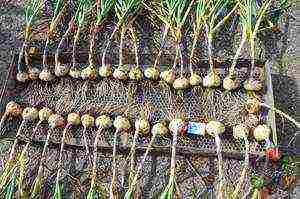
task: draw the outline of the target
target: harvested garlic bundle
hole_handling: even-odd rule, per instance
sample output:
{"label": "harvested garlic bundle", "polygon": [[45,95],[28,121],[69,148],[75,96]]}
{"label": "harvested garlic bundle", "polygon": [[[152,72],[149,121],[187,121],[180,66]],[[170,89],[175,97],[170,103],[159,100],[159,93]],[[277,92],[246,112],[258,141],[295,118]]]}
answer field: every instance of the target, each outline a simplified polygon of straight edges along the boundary
{"label": "harvested garlic bundle", "polygon": [[244,83],[244,88],[249,91],[260,91],[263,87],[263,82],[260,80],[253,78],[251,78],[247,80]]}
{"label": "harvested garlic bundle", "polygon": [[250,113],[257,113],[260,109],[260,102],[259,100],[255,98],[250,98],[252,99],[248,99],[245,106],[246,110]]}
{"label": "harvested garlic bundle", "polygon": [[143,73],[139,67],[134,67],[130,70],[129,74],[129,78],[132,80],[138,81],[142,79],[143,77]]}
{"label": "harvested garlic bundle", "polygon": [[235,139],[242,139],[246,138],[249,133],[249,129],[243,124],[239,124],[233,127],[233,135]]}
{"label": "harvested garlic bundle", "polygon": [[15,102],[11,101],[6,105],[6,109],[5,113],[15,116],[18,116],[22,114],[22,109],[20,105]]}
{"label": "harvested garlic bundle", "polygon": [[239,87],[240,83],[236,76],[228,75],[223,81],[223,87],[224,89],[229,91],[237,89]]}
{"label": "harvested garlic bundle", "polygon": [[54,74],[55,72],[55,75],[59,77],[67,75],[69,71],[70,67],[66,64],[63,64],[59,63],[55,66]]}
{"label": "harvested garlic bundle", "polygon": [[122,116],[117,116],[117,119],[116,117],[113,123],[114,127],[119,131],[126,131],[130,129],[131,127],[130,123],[127,118],[126,118]]}
{"label": "harvested garlic bundle", "polygon": [[43,108],[39,111],[39,120],[42,121],[47,121],[49,118],[53,113],[51,109],[45,107]]}
{"label": "harvested garlic bundle", "polygon": [[185,89],[189,87],[189,81],[188,79],[184,77],[179,77],[181,78],[178,78],[174,81],[173,86],[175,89],[179,89],[180,90]]}
{"label": "harvested garlic bundle", "polygon": [[255,128],[253,132],[253,135],[256,140],[259,141],[267,140],[269,137],[271,133],[271,130],[267,125],[263,124],[264,125],[260,125]]}
{"label": "harvested garlic bundle", "polygon": [[77,79],[79,79],[81,76],[81,71],[79,69],[75,68],[72,67],[69,71],[69,75],[74,78]]}
{"label": "harvested garlic bundle", "polygon": [[28,121],[33,121],[37,119],[39,115],[39,113],[37,109],[33,107],[28,107],[24,109],[22,113],[22,116],[23,120]]}
{"label": "harvested garlic bundle", "polygon": [[93,126],[95,121],[94,117],[90,116],[92,115],[86,114],[81,117],[81,122],[84,127],[89,128],[87,127],[91,127]]}
{"label": "harvested garlic bundle", "polygon": [[52,128],[60,128],[64,126],[65,122],[64,118],[61,115],[57,114],[53,114],[49,117],[48,121],[49,127]]}
{"label": "harvested garlic bundle", "polygon": [[151,80],[157,80],[159,77],[159,69],[155,67],[147,67],[149,68],[145,69],[144,73],[145,77]]}
{"label": "harvested garlic bundle", "polygon": [[30,67],[28,71],[29,79],[33,80],[37,80],[39,77],[39,75],[41,72],[38,68],[34,67]]}
{"label": "harvested garlic bundle", "polygon": [[189,84],[192,86],[197,86],[201,84],[202,82],[202,78],[200,77],[201,76],[195,73],[192,73],[189,79]]}
{"label": "harvested garlic bundle", "polygon": [[168,69],[170,70],[163,71],[160,76],[162,80],[163,80],[169,84],[173,84],[176,78],[174,73],[172,69]]}
{"label": "harvested garlic bundle", "polygon": [[77,113],[71,113],[69,114],[68,115],[67,120],[68,124],[77,125],[79,125],[81,121],[80,115]]}
{"label": "harvested garlic bundle", "polygon": [[50,70],[48,69],[43,69],[41,73],[39,74],[39,78],[44,81],[50,81],[54,80],[55,76],[51,74]]}
{"label": "harvested garlic bundle", "polygon": [[113,72],[113,76],[115,79],[122,80],[127,80],[128,78],[128,67],[126,66],[120,66]]}
{"label": "harvested garlic bundle", "polygon": [[81,78],[85,80],[88,79],[92,80],[96,79],[97,75],[97,71],[96,71],[95,67],[91,66],[88,66],[88,67],[82,70],[81,73]]}
{"label": "harvested garlic bundle", "polygon": [[110,117],[106,115],[102,115],[98,117],[97,116],[95,123],[97,127],[103,129],[107,129],[111,127],[112,126],[112,122]]}
{"label": "harvested garlic bundle", "polygon": [[150,124],[148,120],[146,119],[139,119],[135,121],[135,128],[137,132],[142,134],[145,135],[149,133],[150,129]]}
{"label": "harvested garlic bundle", "polygon": [[213,136],[218,135],[224,132],[225,132],[225,127],[221,122],[217,121],[210,121],[206,126],[206,131],[209,135]]}
{"label": "harvested garlic bundle", "polygon": [[111,65],[107,65],[109,64],[105,65],[104,65],[99,68],[99,76],[104,77],[108,77],[112,75],[112,70],[113,72]]}
{"label": "harvested garlic bundle", "polygon": [[25,72],[19,72],[18,74],[17,72],[17,77],[16,77],[19,82],[25,82],[29,80],[29,74]]}
{"label": "harvested garlic bundle", "polygon": [[166,125],[160,122],[158,123],[153,126],[151,131],[153,135],[159,135],[164,136],[168,134],[169,132],[169,130],[166,126]]}
{"label": "harvested garlic bundle", "polygon": [[203,86],[206,87],[218,87],[220,85],[221,81],[221,80],[218,74],[213,70],[214,71],[211,71],[204,77],[203,82]]}

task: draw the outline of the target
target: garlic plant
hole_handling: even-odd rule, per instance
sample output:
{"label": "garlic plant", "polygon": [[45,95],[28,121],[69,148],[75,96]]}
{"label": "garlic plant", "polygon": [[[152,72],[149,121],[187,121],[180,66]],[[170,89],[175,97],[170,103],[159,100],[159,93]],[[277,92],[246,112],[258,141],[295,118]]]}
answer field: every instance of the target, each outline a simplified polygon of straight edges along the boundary
{"label": "garlic plant", "polygon": [[131,27],[129,29],[132,40],[133,40],[134,50],[136,65],[130,69],[129,76],[130,79],[135,81],[139,81],[143,79],[143,73],[140,67],[139,61],[138,48],[138,44],[137,33],[134,27],[133,28],[131,24]]}
{"label": "garlic plant", "polygon": [[213,121],[208,122],[206,126],[206,132],[210,135],[214,137],[215,141],[217,154],[218,162],[218,182],[216,197],[219,198],[223,198],[224,180],[223,164],[223,160],[221,152],[222,150],[221,145],[221,141],[219,135],[225,132],[225,127],[221,122],[211,120]]}
{"label": "garlic plant", "polygon": [[46,161],[46,155],[49,143],[52,130],[56,128],[63,128],[65,124],[65,120],[64,119],[61,115],[57,114],[53,114],[51,110],[49,109],[44,109],[44,111],[40,112],[39,113],[39,118],[44,120],[44,119],[48,118],[48,124],[49,130],[48,130],[46,139],[41,156],[37,174],[33,185],[31,191],[31,197],[29,198],[38,198],[41,192],[44,180],[44,166],[43,166]]}
{"label": "garlic plant", "polygon": [[194,24],[192,48],[190,53],[189,62],[189,67],[190,75],[189,82],[191,86],[197,86],[201,84],[202,82],[202,78],[199,76],[201,75],[196,74],[193,69],[193,62],[196,46],[201,32],[203,28],[203,24],[205,20],[205,17],[208,11],[209,2],[208,4],[207,1],[203,0],[199,0],[198,2],[197,0],[197,5],[195,11],[195,20]]}
{"label": "garlic plant", "polygon": [[94,199],[97,193],[96,192],[96,187],[97,169],[97,149],[98,143],[100,139],[101,133],[105,130],[111,128],[112,124],[111,118],[109,116],[105,115],[100,115],[102,116],[97,117],[95,123],[98,129],[96,135],[93,147],[93,159],[92,174],[90,188],[87,197],[87,199]]}
{"label": "garlic plant", "polygon": [[110,199],[114,199],[118,198],[118,194],[116,185],[117,177],[117,154],[117,140],[118,134],[124,132],[128,131],[131,127],[130,123],[126,117],[121,116],[117,116],[114,121],[113,124],[116,130],[115,130],[113,142],[113,158],[112,163],[113,165],[112,169],[113,171],[111,183],[109,189],[109,197]]}
{"label": "garlic plant", "polygon": [[133,176],[136,174],[134,173],[135,167],[135,157],[136,145],[137,139],[139,135],[143,136],[148,134],[150,130],[150,124],[148,120],[148,118],[143,112],[140,117],[135,122],[135,130],[134,134],[130,151],[130,169],[129,184],[131,184],[133,179]]}
{"label": "garlic plant", "polygon": [[79,0],[77,7],[77,10],[76,10],[74,22],[77,28],[75,32],[73,43],[72,52],[72,67],[70,68],[69,75],[74,78],[78,78],[77,79],[81,77],[81,72],[78,67],[78,64],[76,60],[76,54],[77,42],[79,41],[81,32],[84,27],[86,20],[87,15],[93,7],[93,1],[91,0]]}
{"label": "garlic plant", "polygon": [[[122,21],[122,25],[120,27],[121,31],[120,35],[119,60],[118,68],[116,68],[113,74],[113,77],[120,80],[126,80],[129,78],[128,74],[129,70],[128,66],[123,64],[123,46],[128,24],[131,24],[128,26],[132,26],[131,25],[137,16],[137,12],[138,12],[142,2],[142,0],[126,0],[122,1],[117,1],[116,4],[116,8],[115,10],[118,21]],[[125,16],[127,17],[122,17]]]}
{"label": "garlic plant", "polygon": [[[151,80],[156,80],[159,78],[160,74],[160,69],[159,64],[163,50],[164,47],[166,42],[166,39],[170,30],[172,23],[172,19],[175,12],[176,1],[159,1],[158,5],[157,6],[153,5],[147,6],[149,5],[144,4],[147,9],[162,21],[164,25],[164,29],[161,43],[159,45],[158,53],[156,56],[155,60],[154,65],[149,67],[145,69],[144,73],[145,77]],[[161,78],[165,80],[167,78],[163,78],[163,76],[168,75],[168,71],[166,71],[161,73]]]}
{"label": "garlic plant", "polygon": [[22,112],[22,109],[20,105],[13,101],[10,101],[6,106],[5,111],[1,119],[0,124],[0,129],[1,131],[6,119],[10,116],[16,117],[21,116]]}
{"label": "garlic plant", "polygon": [[87,137],[86,133],[87,129],[93,127],[95,121],[94,117],[90,116],[92,115],[86,114],[81,117],[81,122],[84,128],[83,133],[83,139],[86,151],[86,157],[89,157],[89,149]]}
{"label": "garlic plant", "polygon": [[[22,115],[22,121],[17,131],[16,136],[16,137],[10,151],[10,154],[0,178],[0,192],[2,193],[9,182],[16,176],[16,172],[12,172],[17,168],[18,164],[17,159],[17,148],[18,140],[21,135],[23,129],[26,123],[35,121],[38,117],[38,111],[36,108],[32,107],[27,107],[23,110]],[[24,176],[24,169],[23,171],[21,167],[21,174],[20,178],[18,182],[18,190],[19,196],[23,196],[22,188],[22,184]],[[10,103],[8,107],[7,106],[8,110],[13,107],[13,110],[19,109],[17,104]],[[21,159],[18,160],[22,161]]]}
{"label": "garlic plant", "polygon": [[39,78],[44,81],[52,81],[55,77],[52,73],[52,69],[49,65],[48,61],[49,45],[49,44],[51,41],[55,36],[55,34],[56,28],[62,17],[67,7],[67,5],[66,0],[54,0],[53,3],[54,10],[51,21],[49,25],[49,28],[47,32],[46,40],[43,53],[43,61],[42,70],[40,74],[39,73]]}
{"label": "garlic plant", "polygon": [[[81,73],[81,77],[84,79],[94,79],[96,78],[97,70],[96,72],[95,53],[96,44],[95,42],[97,33],[99,33],[104,24],[105,21],[110,11],[113,7],[115,4],[115,0],[97,0],[97,5],[96,20],[95,22],[91,24],[90,39],[89,56],[88,61],[89,59],[89,66],[82,70]],[[104,76],[103,75],[102,72],[100,75]]]}
{"label": "garlic plant", "polygon": [[251,71],[249,79],[244,82],[244,88],[247,90],[254,91],[258,91],[262,89],[263,87],[263,83],[261,78],[257,79],[254,77],[255,67],[255,42],[260,26],[261,22],[266,14],[267,11],[272,1],[262,1],[260,7],[257,3],[256,0],[238,0],[240,6],[239,7],[241,22],[245,28],[245,39],[250,43]]}
{"label": "garlic plant", "polygon": [[[21,48],[19,54],[17,65],[17,80],[21,82],[25,82],[31,79],[33,80],[37,79],[40,72],[41,71],[37,68],[32,68],[32,67],[29,62],[28,46],[31,39],[33,27],[32,26],[36,21],[38,19],[38,15],[40,14],[44,4],[42,0],[30,0],[26,2],[25,13],[25,17],[26,25],[24,34],[24,40]],[[22,66],[22,62],[23,56],[28,67],[28,71],[26,71],[26,67]]]}
{"label": "garlic plant", "polygon": [[249,148],[250,148],[248,139],[247,138],[248,134],[249,136],[249,129],[243,124],[239,124],[233,127],[233,135],[235,139],[244,141],[245,145],[245,153],[244,166],[241,172],[238,182],[232,195],[230,198],[235,199],[237,198],[239,193],[242,191],[241,189],[245,182],[245,178],[248,170],[249,168]]}
{"label": "garlic plant", "polygon": [[74,21],[75,17],[73,16],[70,21],[69,21],[67,30],[66,30],[61,39],[56,50],[55,55],[55,69],[54,71],[55,75],[59,77],[67,75],[69,71],[70,67],[66,63],[62,63],[59,56],[60,56],[60,54],[63,49],[64,44],[69,36],[74,30],[75,26]]}
{"label": "garlic plant", "polygon": [[[26,158],[26,154],[28,153],[28,149],[31,143],[32,142],[27,142],[25,146],[22,150],[21,154],[19,158],[20,169],[18,188],[19,197],[22,198],[30,197],[24,193],[23,190],[23,182],[25,175],[26,177],[26,172],[28,160]],[[32,133],[31,138],[32,140],[36,133],[38,128],[43,122],[47,122],[52,113],[53,112],[49,109],[44,107],[38,111],[38,116],[39,120],[33,130],[33,135]]]}
{"label": "garlic plant", "polygon": [[80,125],[81,121],[80,115],[77,113],[69,113],[67,119],[67,123],[64,130],[63,129],[63,134],[61,140],[61,145],[59,153],[59,158],[57,166],[57,170],[56,177],[55,185],[54,198],[56,198],[57,199],[62,197],[62,191],[60,182],[60,178],[62,173],[63,154],[65,142],[66,136],[68,132],[72,126],[76,126]]}
{"label": "garlic plant", "polygon": [[215,70],[214,65],[212,51],[212,43],[213,37],[216,32],[236,10],[238,6],[238,4],[235,5],[232,9],[226,16],[221,18],[219,22],[217,22],[218,16],[218,15],[221,11],[225,9],[229,2],[228,0],[212,0],[214,1],[209,1],[210,5],[210,6],[206,8],[209,9],[208,13],[206,17],[206,20],[204,20],[204,25],[207,42],[208,57],[209,63],[209,69],[208,74],[204,77],[203,82],[203,86],[206,87],[217,87],[221,84],[221,80],[219,76]]}
{"label": "garlic plant", "polygon": [[168,184],[161,195],[160,198],[161,199],[173,198],[173,194],[175,193],[176,189],[176,149],[178,137],[178,134],[186,131],[187,125],[185,121],[179,117],[172,120],[171,121],[169,124],[169,129],[173,136],[171,150],[171,157],[170,174]]}
{"label": "garlic plant", "polygon": [[106,57],[106,54],[111,43],[113,38],[118,30],[121,29],[120,43],[119,54],[119,66],[115,71],[113,76],[117,79],[124,80],[128,78],[127,73],[128,68],[125,65],[124,67],[122,62],[123,56],[123,41],[125,36],[126,30],[126,23],[127,23],[135,18],[138,11],[142,2],[142,0],[125,0],[121,1],[116,1],[115,8],[116,15],[118,20],[117,21],[116,25],[111,35],[106,44],[102,57],[102,65],[99,70],[99,74],[103,77],[107,77],[111,75],[112,73],[112,69],[111,65],[106,63],[105,61]]}
{"label": "garlic plant", "polygon": [[174,15],[174,27],[172,27],[172,31],[174,38],[176,42],[176,54],[172,68],[172,72],[175,73],[178,59],[178,55],[180,58],[180,77],[175,79],[173,83],[173,87],[176,89],[180,90],[185,89],[189,87],[189,79],[187,79],[184,75],[184,65],[182,51],[180,44],[182,39],[182,28],[184,25],[187,17],[195,1],[196,0],[191,0],[190,2],[186,0],[182,0],[177,4]]}
{"label": "garlic plant", "polygon": [[[134,174],[133,177],[131,179],[128,190],[127,191],[125,194],[124,198],[127,199],[133,199],[134,197],[134,193],[141,173],[147,157],[150,151],[151,150],[157,136],[164,136],[169,133],[169,129],[167,128],[165,124],[160,122],[160,123],[155,124],[152,128],[151,133],[152,131],[152,136],[150,141],[144,154],[140,163],[139,164],[137,169],[135,170],[137,171],[132,173]],[[145,126],[147,126],[146,124]]]}

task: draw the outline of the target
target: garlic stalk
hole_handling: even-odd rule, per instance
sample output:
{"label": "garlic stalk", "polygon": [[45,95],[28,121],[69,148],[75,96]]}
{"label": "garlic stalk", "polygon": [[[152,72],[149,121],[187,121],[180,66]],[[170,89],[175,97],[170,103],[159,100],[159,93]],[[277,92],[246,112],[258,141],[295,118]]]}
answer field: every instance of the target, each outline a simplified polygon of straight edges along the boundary
{"label": "garlic stalk", "polygon": [[94,199],[94,197],[96,193],[95,186],[96,186],[97,170],[97,148],[100,137],[103,130],[110,128],[112,126],[112,122],[109,116],[104,115],[100,115],[102,116],[97,117],[95,123],[98,129],[96,135],[93,147],[93,158],[92,175],[91,180],[90,189],[88,193],[87,199]]}
{"label": "garlic stalk", "polygon": [[[34,183],[32,187],[31,194],[31,198],[36,198],[40,194],[42,187],[44,170],[43,169],[43,164],[45,163],[46,159],[46,154],[48,147],[52,130],[56,128],[61,128],[63,127],[65,123],[64,119],[61,115],[55,114],[51,114],[48,119],[48,126],[49,128],[46,139],[41,156],[39,165],[37,175],[35,179]],[[45,112],[45,114],[41,114],[40,117],[40,119],[45,117],[49,114]]]}

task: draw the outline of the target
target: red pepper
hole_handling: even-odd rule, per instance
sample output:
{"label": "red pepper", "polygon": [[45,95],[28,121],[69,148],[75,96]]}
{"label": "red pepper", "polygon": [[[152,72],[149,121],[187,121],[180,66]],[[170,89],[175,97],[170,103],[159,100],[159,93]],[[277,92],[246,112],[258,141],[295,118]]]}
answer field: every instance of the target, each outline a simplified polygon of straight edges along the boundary
{"label": "red pepper", "polygon": [[270,147],[266,149],[266,154],[267,158],[273,161],[278,161],[281,157],[282,154],[281,153],[279,149],[277,148],[279,147]]}

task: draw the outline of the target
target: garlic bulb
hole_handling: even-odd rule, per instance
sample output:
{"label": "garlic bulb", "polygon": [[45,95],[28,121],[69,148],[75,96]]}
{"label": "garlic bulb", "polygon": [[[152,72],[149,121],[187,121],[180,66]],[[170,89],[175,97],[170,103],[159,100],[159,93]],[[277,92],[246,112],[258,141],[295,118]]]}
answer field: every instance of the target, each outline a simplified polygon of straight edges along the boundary
{"label": "garlic bulb", "polygon": [[161,72],[160,76],[162,80],[163,80],[169,84],[173,84],[173,82],[174,82],[176,78],[174,73],[172,69],[171,69],[169,70],[168,70]]}
{"label": "garlic bulb", "polygon": [[98,117],[97,116],[95,123],[98,128],[108,129],[109,128],[112,126],[112,122],[110,117],[106,115],[102,115]]}
{"label": "garlic bulb", "polygon": [[149,133],[150,129],[150,124],[148,120],[146,119],[139,119],[135,121],[135,127],[136,131],[137,131],[142,134],[144,134],[144,135]]}
{"label": "garlic bulb", "polygon": [[162,123],[158,123],[153,126],[151,131],[153,135],[159,135],[164,136],[168,134],[169,133],[169,129]]}
{"label": "garlic bulb", "polygon": [[22,109],[20,105],[13,101],[10,101],[6,106],[6,110],[5,112],[10,114],[14,116],[17,116],[22,114]]}
{"label": "garlic bulb", "polygon": [[117,119],[116,117],[113,123],[114,127],[119,131],[125,131],[129,130],[131,126],[130,123],[127,118],[126,118],[122,116],[117,116]]}
{"label": "garlic bulb", "polygon": [[138,81],[142,79],[143,77],[143,73],[139,67],[134,67],[130,70],[129,74],[129,78],[132,80]]}
{"label": "garlic bulb", "polygon": [[128,78],[128,74],[127,70],[123,67],[119,67],[113,72],[113,76],[115,79],[122,80],[127,80]]}
{"label": "garlic bulb", "polygon": [[62,64],[60,63],[56,65],[55,68],[55,72],[54,70],[55,75],[59,77],[67,75],[69,71],[69,66],[66,64]]}
{"label": "garlic bulb", "polygon": [[69,115],[68,113],[67,122],[70,124],[75,125],[79,125],[81,121],[80,119],[80,115],[77,113],[70,113]]}
{"label": "garlic bulb", "polygon": [[250,113],[257,113],[260,109],[260,102],[259,100],[255,98],[250,98],[252,99],[249,99],[246,101],[246,105],[245,106],[246,110]]}
{"label": "garlic bulb", "polygon": [[29,75],[29,78],[32,80],[37,80],[39,77],[40,72],[41,72],[38,68],[34,67],[33,68],[29,68],[29,73],[28,71]]}
{"label": "garlic bulb", "polygon": [[192,73],[189,79],[189,81],[190,85],[194,86],[198,86],[199,85],[202,83],[202,79],[201,76],[195,73]]}
{"label": "garlic bulb", "polygon": [[174,81],[173,86],[175,89],[185,89],[189,87],[189,81],[188,79],[184,77],[179,77],[181,78],[178,78]]}
{"label": "garlic bulb", "polygon": [[103,65],[105,66],[101,66],[99,69],[99,76],[104,77],[108,77],[112,75],[112,69],[111,65]]}
{"label": "garlic bulb", "polygon": [[171,122],[169,124],[169,128],[171,132],[180,132],[182,133],[186,131],[186,122],[183,120],[179,118],[178,118],[171,120]]}
{"label": "garlic bulb", "polygon": [[96,79],[97,75],[97,71],[96,71],[95,67],[91,66],[89,66],[87,67],[81,71],[81,78],[85,80],[88,79],[92,80]]}
{"label": "garlic bulb", "polygon": [[255,78],[251,78],[247,80],[244,83],[244,87],[246,90],[253,91],[260,91],[263,87],[263,82],[261,80],[253,79]]}
{"label": "garlic bulb", "polygon": [[240,84],[239,80],[235,77],[233,77],[229,75],[223,80],[223,87],[224,89],[229,91],[234,90],[238,88]]}
{"label": "garlic bulb", "polygon": [[69,75],[74,78],[77,79],[79,79],[81,77],[81,73],[79,69],[75,68],[71,68],[69,71]]}
{"label": "garlic bulb", "polygon": [[211,121],[207,124],[206,125],[206,131],[209,135],[213,136],[218,135],[224,132],[225,132],[225,127],[221,122],[217,121]]}
{"label": "garlic bulb", "polygon": [[29,80],[29,76],[28,73],[24,72],[19,72],[17,75],[17,80],[20,82],[25,82]]}
{"label": "garlic bulb", "polygon": [[249,129],[243,124],[239,124],[233,127],[233,135],[235,139],[242,139],[246,138],[249,133]]}
{"label": "garlic bulb", "polygon": [[90,116],[92,115],[86,114],[81,117],[81,122],[84,127],[91,127],[93,126],[95,121],[94,117]]}
{"label": "garlic bulb", "polygon": [[260,125],[255,128],[253,132],[253,135],[256,140],[259,141],[267,140],[269,137],[271,133],[271,130],[267,125],[263,124],[264,125]]}
{"label": "garlic bulb", "polygon": [[37,114],[39,113],[37,109],[33,107],[27,107],[23,110],[22,115],[23,120],[29,121],[33,121],[37,119],[39,115]]}
{"label": "garlic bulb", "polygon": [[157,80],[159,77],[159,69],[158,69],[155,67],[147,67],[149,68],[145,69],[144,74],[146,78],[153,80]]}
{"label": "garlic bulb", "polygon": [[64,126],[65,122],[64,118],[61,115],[57,114],[53,114],[49,117],[48,121],[49,127],[52,128],[60,128]]}
{"label": "garlic bulb", "polygon": [[56,76],[52,75],[50,71],[48,70],[50,69],[43,69],[41,73],[39,74],[39,78],[44,81],[52,81],[55,77]]}
{"label": "garlic bulb", "polygon": [[47,121],[52,114],[53,114],[51,109],[45,107],[43,108],[39,111],[39,120],[42,121]]}
{"label": "garlic bulb", "polygon": [[203,86],[206,87],[218,87],[220,85],[221,81],[221,80],[218,74],[217,75],[215,71],[211,71],[204,77],[203,82]]}

